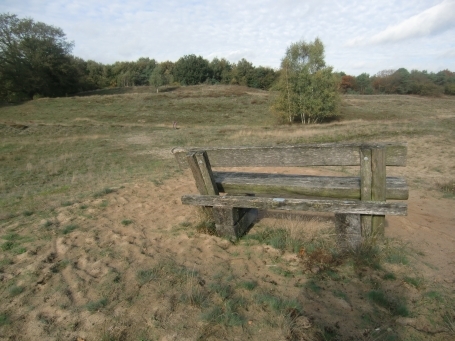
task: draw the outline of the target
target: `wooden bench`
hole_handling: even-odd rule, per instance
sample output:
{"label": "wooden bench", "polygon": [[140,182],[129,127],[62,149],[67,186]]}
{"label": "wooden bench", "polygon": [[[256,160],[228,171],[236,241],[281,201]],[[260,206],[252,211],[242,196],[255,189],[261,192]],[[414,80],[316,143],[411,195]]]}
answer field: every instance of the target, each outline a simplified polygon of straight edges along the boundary
{"label": "wooden bench", "polygon": [[[259,147],[187,148],[176,147],[172,151],[182,168],[191,168],[200,195],[182,195],[182,204],[212,207],[217,231],[222,236],[239,238],[257,218],[257,209],[262,209],[331,212],[335,212],[335,223],[340,246],[344,248],[354,248],[360,245],[363,239],[375,234],[382,234],[384,230],[385,215],[407,215],[407,204],[399,202],[386,202],[386,200],[406,200],[408,196],[408,188],[404,177],[386,177],[386,166],[406,166],[407,143],[330,143],[326,144],[310,144],[290,146]],[[259,173],[212,171],[212,167],[312,167],[315,166],[359,166],[359,176],[354,177],[295,175]]]}

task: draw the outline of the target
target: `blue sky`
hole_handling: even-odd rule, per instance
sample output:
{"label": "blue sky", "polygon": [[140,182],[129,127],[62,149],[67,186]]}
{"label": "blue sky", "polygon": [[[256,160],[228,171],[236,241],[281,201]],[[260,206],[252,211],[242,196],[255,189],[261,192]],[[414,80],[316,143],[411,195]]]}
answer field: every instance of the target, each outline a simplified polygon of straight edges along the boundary
{"label": "blue sky", "polygon": [[455,0],[372,1],[368,0],[331,1],[323,0],[234,0],[158,0],[0,0],[0,13],[12,13],[62,28],[69,40],[75,43],[73,54],[86,60],[90,59],[104,63],[136,60],[140,57],[149,57],[161,61],[169,60],[174,61],[186,54],[196,54],[210,60],[216,57],[225,58],[234,63],[244,57],[253,64],[278,68],[287,46],[300,40],[311,41],[318,37],[323,41],[326,49],[326,62],[336,70],[355,75],[365,72],[373,74],[385,69],[406,68],[433,71],[448,69],[455,71]]}

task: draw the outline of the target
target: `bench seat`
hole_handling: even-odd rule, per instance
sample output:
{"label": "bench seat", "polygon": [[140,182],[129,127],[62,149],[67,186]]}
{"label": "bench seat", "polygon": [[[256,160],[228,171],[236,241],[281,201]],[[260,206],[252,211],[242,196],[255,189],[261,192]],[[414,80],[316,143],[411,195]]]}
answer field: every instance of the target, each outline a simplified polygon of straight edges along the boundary
{"label": "bench seat", "polygon": [[[320,197],[350,199],[361,199],[360,181],[360,177],[311,176],[307,175],[274,174],[266,173],[228,172],[215,171],[213,173],[215,182],[219,192],[234,194],[252,193],[257,194],[299,196]],[[386,200],[407,200],[409,193],[405,178],[395,177],[386,177]]]}

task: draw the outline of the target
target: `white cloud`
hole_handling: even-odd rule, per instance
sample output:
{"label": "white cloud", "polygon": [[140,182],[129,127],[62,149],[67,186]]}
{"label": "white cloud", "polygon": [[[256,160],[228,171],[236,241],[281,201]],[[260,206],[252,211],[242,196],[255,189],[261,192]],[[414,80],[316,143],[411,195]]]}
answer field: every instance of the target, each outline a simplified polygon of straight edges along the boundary
{"label": "white cloud", "polygon": [[[453,56],[449,53],[444,56],[443,51],[453,51],[455,44],[452,19],[455,12],[453,8],[454,1],[428,0],[411,1],[391,0],[346,0],[342,1],[324,0],[251,0],[245,1],[229,0],[7,0],[0,0],[0,13],[9,12],[60,27],[75,44],[73,52],[76,56],[104,63],[148,57],[161,61],[169,60],[174,61],[186,54],[200,55],[207,59],[224,58],[234,62],[244,58],[256,65],[278,67],[288,45],[299,40],[312,41],[319,36],[326,48],[326,62],[337,70],[353,74],[365,72],[373,74],[380,70],[411,65],[421,69],[433,70],[441,65],[445,68],[455,69]],[[347,48],[344,43],[353,37],[374,37],[379,42],[393,41],[397,37],[403,37],[400,44],[383,44],[357,45]],[[428,33],[415,33],[417,29],[427,28],[431,38],[404,39]],[[369,40],[356,38],[364,44]]]}
{"label": "white cloud", "polygon": [[348,46],[369,45],[375,45],[387,43],[396,42],[418,37],[424,37],[440,33],[455,27],[455,0],[446,0],[441,3],[407,19],[398,24],[387,27],[386,29],[374,35],[370,38],[360,37],[352,39],[348,42]]}

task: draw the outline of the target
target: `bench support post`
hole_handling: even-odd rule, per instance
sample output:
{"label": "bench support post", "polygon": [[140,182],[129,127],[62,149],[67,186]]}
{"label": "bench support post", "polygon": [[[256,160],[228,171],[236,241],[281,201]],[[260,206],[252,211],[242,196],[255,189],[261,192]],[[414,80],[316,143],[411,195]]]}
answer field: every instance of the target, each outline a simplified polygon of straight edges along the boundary
{"label": "bench support post", "polygon": [[[257,218],[257,209],[239,208],[229,207],[231,208],[208,207],[204,207],[205,213],[213,217],[218,235],[229,238],[238,238],[244,234],[248,228]],[[187,154],[187,160],[196,183],[196,186],[201,195],[220,195],[216,184],[208,157],[206,151],[199,151],[197,152],[192,152]]]}
{"label": "bench support post", "polygon": [[258,211],[257,209],[243,208],[235,208],[227,207],[229,208],[213,207],[213,214],[215,222],[216,230],[219,235],[223,237],[236,239],[242,236],[248,229],[253,222],[257,219]]}
{"label": "bench support post", "polygon": [[[386,201],[386,155],[384,147],[370,147],[360,148],[360,177],[361,201]],[[345,250],[358,248],[364,242],[377,236],[384,236],[385,216],[380,216],[348,214],[335,214],[335,223],[340,247]]]}
{"label": "bench support post", "polygon": [[361,245],[362,240],[361,229],[361,215],[357,214],[341,214],[335,213],[335,226],[338,242],[339,247],[343,250],[353,250],[357,248]]}
{"label": "bench support post", "polygon": [[[360,148],[360,162],[361,198],[362,201],[386,201],[386,156],[385,149],[382,147],[370,148]],[[361,215],[361,222],[362,238],[367,239],[376,236],[383,236],[384,234],[385,216],[381,216]]]}

